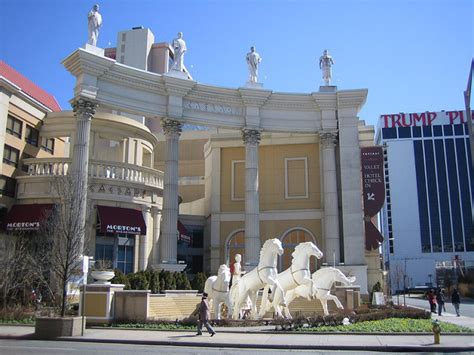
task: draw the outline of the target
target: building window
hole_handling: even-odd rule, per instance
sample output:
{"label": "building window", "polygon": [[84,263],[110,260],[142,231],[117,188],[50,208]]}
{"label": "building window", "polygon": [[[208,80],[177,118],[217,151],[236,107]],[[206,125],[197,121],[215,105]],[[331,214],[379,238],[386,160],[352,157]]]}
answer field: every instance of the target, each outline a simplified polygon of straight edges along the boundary
{"label": "building window", "polygon": [[54,154],[54,144],[55,146],[54,138],[44,138],[43,136],[41,143],[41,149],[52,154]]}
{"label": "building window", "polygon": [[232,161],[231,172],[231,201],[243,201],[245,198],[245,160],[238,160],[236,161]]}
{"label": "building window", "polygon": [[3,163],[17,167],[18,165],[19,154],[19,150],[12,147],[8,145],[4,145]]}
{"label": "building window", "polygon": [[15,197],[16,185],[16,180],[10,177],[4,176],[5,175],[0,175],[0,193],[5,196],[14,197]]}
{"label": "building window", "polygon": [[309,198],[308,187],[308,180],[307,157],[299,157],[297,158],[285,158],[285,199]]}
{"label": "building window", "polygon": [[18,138],[21,138],[22,130],[22,122],[19,120],[10,115],[8,115],[6,131],[10,134]]}
{"label": "building window", "polygon": [[112,268],[116,268],[127,274],[133,272],[134,258],[135,237],[125,234],[101,234],[97,231],[96,235],[95,254],[95,260],[102,260],[109,261]]}
{"label": "building window", "polygon": [[38,146],[39,136],[39,131],[36,129],[28,125],[26,125],[26,129],[25,140],[27,143],[37,147]]}

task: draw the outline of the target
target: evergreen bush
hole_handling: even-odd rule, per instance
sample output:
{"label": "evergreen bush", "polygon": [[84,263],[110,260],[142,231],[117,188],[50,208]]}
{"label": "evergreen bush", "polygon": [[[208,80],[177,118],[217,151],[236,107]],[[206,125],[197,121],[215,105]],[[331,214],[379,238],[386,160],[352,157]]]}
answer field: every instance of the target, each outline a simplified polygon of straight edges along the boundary
{"label": "evergreen bush", "polygon": [[184,272],[176,272],[175,275],[176,285],[176,289],[179,290],[192,290],[190,282],[187,276]]}
{"label": "evergreen bush", "polygon": [[191,282],[192,289],[197,290],[198,290],[199,293],[202,293],[204,289],[205,281],[206,283],[207,278],[206,274],[202,272],[198,272],[194,278]]}
{"label": "evergreen bush", "polygon": [[117,269],[114,270],[115,275],[113,279],[111,281],[112,284],[123,284],[125,285],[124,289],[127,290],[131,289],[130,288],[130,283],[128,278],[121,270]]}
{"label": "evergreen bush", "polygon": [[133,290],[148,290],[149,288],[149,283],[146,272],[144,271],[138,271],[140,272],[129,274],[126,276],[128,277],[130,284],[130,288]]}

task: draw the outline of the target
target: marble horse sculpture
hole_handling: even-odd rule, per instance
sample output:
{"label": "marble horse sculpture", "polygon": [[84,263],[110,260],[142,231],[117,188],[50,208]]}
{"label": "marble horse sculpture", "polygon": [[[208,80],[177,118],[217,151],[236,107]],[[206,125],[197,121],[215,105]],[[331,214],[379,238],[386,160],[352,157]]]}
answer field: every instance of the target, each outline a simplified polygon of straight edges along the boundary
{"label": "marble horse sculpture", "polygon": [[219,268],[216,276],[211,276],[206,280],[204,288],[204,292],[208,294],[208,298],[210,306],[214,308],[214,313],[217,319],[221,319],[221,306],[224,302],[229,309],[228,296],[229,290],[229,286],[231,278],[230,268],[226,264],[222,264]]}
{"label": "marble horse sculpture", "polygon": [[266,241],[262,247],[258,266],[241,277],[238,283],[232,286],[230,292],[231,313],[233,319],[238,319],[241,307],[245,304],[249,295],[252,305],[250,315],[251,319],[256,319],[257,315],[257,309],[256,302],[258,290],[268,285],[275,289],[274,296],[274,302],[286,305],[283,290],[277,279],[277,262],[278,256],[284,253],[280,239],[273,238]]}
{"label": "marble horse sculpture", "polygon": [[[309,266],[310,266],[310,257],[314,256],[319,259],[322,259],[323,254],[313,242],[303,242],[296,246],[292,254],[292,264],[283,272],[278,274],[278,280],[285,293],[299,286],[305,285],[311,289],[313,283]],[[267,285],[264,289],[259,315],[262,318],[266,312],[270,310],[271,306],[274,308],[276,317],[282,317],[282,312],[279,303],[269,302],[268,292],[271,286]]]}
{"label": "marble horse sculpture", "polygon": [[329,315],[327,303],[329,299],[333,301],[339,309],[343,309],[343,306],[336,296],[329,294],[334,283],[335,282],[339,282],[346,286],[348,286],[357,280],[354,276],[350,277],[346,277],[339,268],[327,267],[318,270],[312,274],[312,280],[313,282],[312,289],[306,285],[302,285],[288,291],[285,296],[287,301],[287,307],[284,308],[284,313],[286,318],[290,319],[292,318],[289,310],[289,305],[296,297],[303,297],[309,300],[313,298],[319,299],[323,308],[324,315]]}

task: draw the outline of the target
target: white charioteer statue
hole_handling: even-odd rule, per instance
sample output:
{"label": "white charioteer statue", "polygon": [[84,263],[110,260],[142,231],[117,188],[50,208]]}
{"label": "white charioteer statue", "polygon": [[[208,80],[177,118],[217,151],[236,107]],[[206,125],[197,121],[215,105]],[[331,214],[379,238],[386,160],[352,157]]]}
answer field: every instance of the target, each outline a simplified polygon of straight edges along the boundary
{"label": "white charioteer statue", "polygon": [[257,83],[258,73],[258,66],[262,59],[258,53],[256,51],[254,46],[252,46],[249,53],[247,53],[246,57],[247,65],[248,63],[249,77],[249,82],[252,83]]}
{"label": "white charioteer statue", "polygon": [[233,264],[232,281],[234,283],[236,283],[240,280],[242,272],[241,267],[241,254],[236,254],[235,257],[235,263]]}
{"label": "white charioteer statue", "polygon": [[334,63],[333,57],[329,55],[328,50],[323,50],[323,54],[320,58],[319,62],[319,66],[322,71],[322,77],[324,81],[326,86],[329,86],[332,78],[332,70],[331,68]]}
{"label": "white charioteer statue", "polygon": [[88,39],[87,43],[94,46],[97,46],[97,43],[99,35],[99,30],[102,25],[102,17],[100,13],[99,12],[99,5],[97,4],[96,3],[88,14]]}
{"label": "white charioteer statue", "polygon": [[174,50],[174,61],[171,70],[175,70],[180,72],[187,71],[185,70],[184,61],[184,55],[187,49],[186,44],[186,43],[183,38],[183,34],[184,33],[180,32],[176,35],[178,36],[172,42],[172,46]]}

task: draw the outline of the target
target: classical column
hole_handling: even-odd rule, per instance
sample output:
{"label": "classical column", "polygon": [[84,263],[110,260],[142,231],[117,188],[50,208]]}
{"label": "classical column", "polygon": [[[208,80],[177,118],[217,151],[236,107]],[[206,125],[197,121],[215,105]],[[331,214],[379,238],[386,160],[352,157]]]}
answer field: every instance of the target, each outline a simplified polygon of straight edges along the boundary
{"label": "classical column", "polygon": [[245,146],[245,190],[246,188],[245,197],[245,264],[251,266],[256,266],[259,261],[259,254],[261,246],[259,228],[259,218],[258,165],[258,145],[261,138],[260,130],[252,129],[242,129],[242,135]]}
{"label": "classical column", "polygon": [[83,99],[78,99],[72,104],[74,115],[76,118],[76,133],[74,143],[72,165],[72,175],[74,187],[74,194],[79,197],[75,200],[77,204],[76,209],[78,215],[82,237],[79,254],[83,254],[84,244],[86,219],[87,201],[88,172],[89,154],[90,130],[92,118],[96,111],[97,104]]}
{"label": "classical column", "polygon": [[160,263],[160,254],[159,254],[161,249],[160,244],[160,231],[161,215],[161,211],[160,209],[156,207],[152,207],[153,229],[153,264],[156,264]]}
{"label": "classical column", "polygon": [[138,266],[139,270],[146,270],[148,265],[149,257],[149,251],[148,241],[150,233],[153,237],[153,231],[148,228],[150,224],[149,221],[151,213],[151,208],[147,206],[143,206],[143,210],[142,211],[145,222],[147,226],[147,235],[140,235],[139,240],[139,264]]}
{"label": "classical column", "polygon": [[162,221],[161,263],[166,264],[177,264],[177,232],[178,210],[178,168],[179,146],[179,137],[181,133],[182,127],[180,122],[172,119],[162,119],[162,125],[166,140],[166,151],[164,181]]}
{"label": "classical column", "polygon": [[323,171],[324,215],[325,249],[324,253],[326,262],[331,265],[334,263],[338,264],[340,261],[340,249],[339,222],[338,201],[337,182],[335,145],[337,141],[337,136],[333,133],[322,133],[320,136],[322,149]]}

